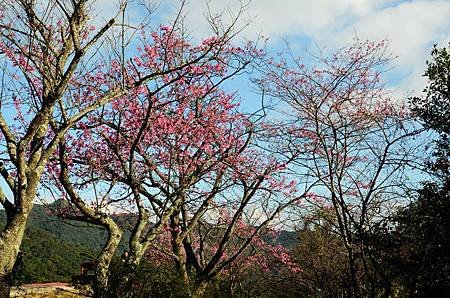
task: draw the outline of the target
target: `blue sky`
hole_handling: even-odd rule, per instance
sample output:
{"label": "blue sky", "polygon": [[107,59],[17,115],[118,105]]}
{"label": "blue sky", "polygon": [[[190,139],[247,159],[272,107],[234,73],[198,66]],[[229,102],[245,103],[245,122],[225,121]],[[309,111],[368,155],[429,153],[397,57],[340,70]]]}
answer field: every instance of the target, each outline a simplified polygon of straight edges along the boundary
{"label": "blue sky", "polygon": [[[387,38],[390,42],[390,49],[397,58],[388,82],[394,89],[396,95],[401,96],[413,91],[421,91],[426,81],[421,76],[432,45],[437,43],[442,46],[450,42],[450,1],[415,0],[411,1],[376,0],[254,0],[248,4],[247,13],[248,18],[254,20],[242,34],[250,39],[260,33],[269,38],[271,47],[278,47],[281,40],[287,40],[296,53],[302,55],[306,48],[313,51],[319,48],[336,49],[349,44],[356,35],[361,39],[379,40]],[[196,34],[207,34],[207,25],[201,15],[205,10],[205,0],[191,0],[187,7],[187,26]],[[231,11],[236,10],[240,1],[235,0],[221,1],[213,0],[209,6],[216,11],[223,11],[226,6],[230,7]],[[172,4],[175,8],[178,1],[171,0]]]}
{"label": "blue sky", "polygon": [[[393,65],[394,69],[386,78],[394,96],[403,99],[413,92],[421,92],[426,82],[422,76],[431,47],[436,43],[444,47],[450,40],[450,0],[412,0],[408,1],[390,0],[252,0],[247,6],[241,25],[247,20],[252,20],[241,34],[242,39],[255,39],[261,34],[269,38],[269,50],[276,51],[287,41],[294,52],[301,56],[308,50],[314,51],[325,47],[331,51],[350,44],[355,36],[364,39],[376,40],[389,39],[391,52],[398,57]],[[206,0],[189,0],[185,11],[186,15],[185,23],[193,38],[199,39],[210,35],[209,27],[204,15],[207,9]],[[180,0],[159,0],[161,3],[152,18],[153,24],[164,23],[172,19],[180,7]],[[237,0],[211,0],[210,5],[211,11],[223,14],[225,22],[239,7],[241,2]],[[116,12],[117,2],[113,0],[98,0],[94,7],[98,16],[95,22],[99,24],[108,19]],[[250,96],[253,103],[259,103],[258,95],[249,93],[248,84],[237,83],[235,88],[240,90],[241,96]],[[129,12],[129,19],[133,22],[138,22],[142,15],[142,9],[135,3]]]}
{"label": "blue sky", "polygon": [[[287,41],[296,54],[303,57],[305,50],[314,51],[321,49],[327,49],[331,51],[350,44],[355,37],[377,41],[387,38],[390,42],[389,48],[393,55],[398,56],[393,65],[393,69],[386,78],[387,84],[393,90],[393,96],[400,99],[421,91],[427,82],[422,76],[432,45],[436,43],[444,47],[450,40],[450,0],[290,0],[253,0],[249,2],[236,0],[209,0],[209,6],[212,12],[221,14],[226,23],[243,3],[247,8],[242,16],[241,25],[251,19],[250,23],[241,34],[242,39],[255,39],[261,34],[269,38],[269,50],[277,51]],[[204,15],[207,10],[206,0],[188,0],[185,10],[185,24],[193,38],[199,39],[210,35],[210,30]],[[153,23],[164,23],[172,19],[180,7],[181,0],[160,0],[159,4],[154,2],[158,8],[152,17]],[[99,17],[106,19],[115,11],[115,1],[101,0],[96,3]],[[129,20],[139,20],[142,10],[136,5],[130,5]]]}

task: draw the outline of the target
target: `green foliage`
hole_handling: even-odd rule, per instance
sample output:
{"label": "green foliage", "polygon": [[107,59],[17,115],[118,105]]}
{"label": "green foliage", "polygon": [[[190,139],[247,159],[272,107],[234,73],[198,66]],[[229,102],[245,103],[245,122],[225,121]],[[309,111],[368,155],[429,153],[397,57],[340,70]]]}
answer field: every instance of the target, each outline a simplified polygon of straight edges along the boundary
{"label": "green foliage", "polygon": [[428,85],[425,89],[426,96],[411,98],[412,108],[416,116],[424,122],[425,127],[433,130],[439,134],[439,138],[435,143],[434,157],[428,161],[430,172],[434,177],[435,181],[424,183],[423,187],[417,191],[417,199],[411,205],[397,213],[393,219],[385,225],[384,233],[377,235],[374,246],[380,258],[384,259],[384,267],[393,280],[398,281],[400,291],[403,295],[421,297],[450,297],[450,150],[450,43],[448,48],[439,48],[435,45],[431,53],[431,61],[427,61],[427,67],[425,74],[429,81]]}
{"label": "green foliage", "polygon": [[[86,261],[95,258],[99,250],[94,250],[89,247],[74,243],[71,243],[58,238],[53,234],[43,229],[31,226],[28,226],[20,249],[25,253],[21,265],[15,276],[15,283],[48,282],[60,281],[65,282],[70,281],[70,277],[79,271],[79,264]],[[1,228],[4,225],[0,224]]]}
{"label": "green foliage", "polygon": [[441,179],[450,179],[450,143],[449,141],[450,127],[450,43],[448,48],[439,48],[435,45],[431,53],[432,60],[427,62],[427,68],[424,75],[428,78],[429,84],[424,90],[425,97],[415,97],[411,98],[411,105],[415,116],[421,119],[425,127],[433,130],[439,134],[439,139],[434,142],[435,148],[433,155],[434,158],[428,162],[429,168],[433,174]]}
{"label": "green foliage", "polygon": [[70,277],[79,271],[79,264],[95,258],[98,251],[93,250],[88,247],[74,243],[70,243],[59,239],[45,230],[33,228],[28,228],[23,242],[21,248],[26,254],[23,259],[24,265],[23,269],[18,272],[17,280],[24,283],[33,282],[66,281],[70,281]]}
{"label": "green foliage", "polygon": [[389,234],[388,244],[384,249],[388,252],[388,258],[392,273],[397,275],[405,295],[419,297],[450,297],[450,183],[446,182],[442,186],[435,183],[427,183],[419,192],[419,197],[415,202],[397,214],[393,221],[397,227]]}
{"label": "green foliage", "polygon": [[372,236],[372,248],[383,269],[385,274],[392,281],[392,292],[398,295],[394,297],[450,297],[450,220],[450,183],[441,184],[428,182],[418,192],[418,197],[412,204],[401,210],[381,228],[377,230],[378,234]]}
{"label": "green foliage", "polygon": [[424,75],[428,78],[429,84],[424,90],[426,97],[415,97],[411,99],[413,110],[417,116],[418,116],[424,121],[426,126],[439,132],[450,133],[450,123],[449,119],[450,113],[450,103],[449,99],[450,91],[450,43],[448,48],[439,48],[435,45],[431,53],[432,60],[427,62],[427,68]]}

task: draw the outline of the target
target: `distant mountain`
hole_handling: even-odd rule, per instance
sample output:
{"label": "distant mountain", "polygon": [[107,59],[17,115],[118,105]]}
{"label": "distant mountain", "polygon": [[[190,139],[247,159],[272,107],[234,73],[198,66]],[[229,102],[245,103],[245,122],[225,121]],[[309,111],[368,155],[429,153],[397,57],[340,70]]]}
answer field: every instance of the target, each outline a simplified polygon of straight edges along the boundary
{"label": "distant mountain", "polygon": [[[93,260],[97,257],[106,239],[106,232],[101,228],[93,225],[72,221],[63,220],[55,216],[47,214],[45,206],[36,204],[33,209],[28,222],[27,227],[21,249],[25,254],[23,261],[23,265],[17,277],[18,282],[29,282],[70,281],[71,276],[79,274],[79,267],[81,263]],[[129,232],[123,237],[118,254],[122,253],[129,238]],[[0,210],[0,230],[6,224],[6,215],[3,210]]]}
{"label": "distant mountain", "polygon": [[289,249],[293,249],[298,243],[298,236],[297,232],[291,231],[282,230],[277,236],[275,240],[276,245],[277,244],[280,244]]}

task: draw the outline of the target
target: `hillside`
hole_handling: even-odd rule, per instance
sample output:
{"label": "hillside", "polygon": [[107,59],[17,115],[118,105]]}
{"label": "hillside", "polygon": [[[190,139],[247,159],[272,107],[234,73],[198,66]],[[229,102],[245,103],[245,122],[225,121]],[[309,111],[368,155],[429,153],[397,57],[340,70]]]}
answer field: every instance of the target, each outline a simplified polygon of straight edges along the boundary
{"label": "hillside", "polygon": [[[69,221],[64,221],[56,217],[47,214],[43,205],[36,204],[30,217],[22,244],[20,249],[25,253],[23,265],[17,277],[19,283],[40,282],[69,281],[72,275],[78,274],[80,263],[92,260],[96,258],[106,238],[105,231],[98,227],[77,222]],[[0,209],[0,229],[4,226],[6,219],[4,211]],[[125,241],[127,241],[128,235],[127,232],[120,246],[120,254],[125,248]]]}

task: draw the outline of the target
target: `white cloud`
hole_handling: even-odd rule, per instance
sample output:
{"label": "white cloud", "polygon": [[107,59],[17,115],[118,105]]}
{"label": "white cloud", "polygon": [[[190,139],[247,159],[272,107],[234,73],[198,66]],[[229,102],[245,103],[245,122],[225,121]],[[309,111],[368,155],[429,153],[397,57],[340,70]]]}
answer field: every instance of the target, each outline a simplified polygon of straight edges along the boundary
{"label": "white cloud", "polygon": [[[272,0],[254,0],[249,3],[245,12],[246,19],[253,19],[253,21],[245,33],[249,35],[260,33],[273,37],[283,37],[289,35],[305,34],[314,36],[343,26],[353,19],[363,16],[375,9],[394,2],[396,0],[280,0],[276,2]],[[207,11],[206,0],[190,0],[186,8],[188,25],[197,36],[207,32],[207,23],[204,18],[204,13]],[[217,0],[212,0],[210,4],[211,11],[227,17],[227,9],[233,12],[237,12],[242,2],[239,0],[229,0],[225,3]],[[173,15],[180,0],[172,0],[167,2],[172,10]]]}
{"label": "white cloud", "polygon": [[407,73],[407,76],[400,82],[399,89],[405,92],[412,90],[419,91],[423,89],[425,80],[422,76],[425,66],[425,61],[429,55],[430,49],[433,43],[438,43],[443,46],[450,32],[450,1],[412,1],[403,3],[383,9],[373,11],[342,30],[334,33],[333,35],[326,37],[328,41],[336,45],[343,42],[349,42],[355,32],[357,33],[360,38],[376,40],[387,38],[390,40],[390,49],[394,55],[398,56],[395,65],[398,72]]}
{"label": "white cloud", "polygon": [[[305,38],[313,41],[321,47],[338,48],[349,44],[356,33],[360,39],[378,40],[386,38],[390,39],[390,51],[399,58],[395,61],[395,72],[398,94],[402,95],[412,90],[419,91],[423,89],[425,79],[422,75],[432,44],[437,43],[443,46],[449,41],[450,31],[450,1],[445,0],[288,0],[252,0],[242,16],[241,27],[248,20],[253,20],[240,36],[254,40],[260,33],[269,38],[272,45],[277,45],[281,38],[288,40],[294,49],[305,49]],[[207,22],[204,16],[207,9],[206,0],[190,0],[185,9],[185,18],[186,26],[194,38],[203,38],[211,33]],[[225,22],[230,21],[243,2],[239,0],[211,0],[210,5],[211,12],[221,14]],[[94,9],[97,14],[96,23],[101,24],[117,13],[117,1],[97,0]],[[168,21],[173,18],[180,6],[181,0],[163,1],[153,20]],[[137,20],[141,8],[133,4],[129,13],[129,19]]]}
{"label": "white cloud", "polygon": [[[272,44],[276,44],[280,37],[288,39],[295,48],[305,48],[301,45],[305,37],[312,40],[322,47],[339,48],[349,43],[355,37],[355,33],[362,39],[380,40],[386,38],[390,40],[390,51],[399,58],[395,61],[397,75],[402,75],[397,86],[401,94],[411,90],[419,91],[423,89],[424,80],[421,76],[432,44],[437,43],[444,46],[450,35],[450,1],[444,0],[342,0],[253,0],[249,5],[245,15],[248,18],[256,18],[242,34],[248,38],[254,38],[260,33],[272,40]],[[186,22],[188,27],[195,37],[202,37],[208,34],[208,26],[203,16],[206,9],[205,0],[192,0],[188,3]],[[232,11],[236,11],[241,1],[235,0],[224,1],[213,0],[210,5],[213,12],[220,12],[225,16],[227,7]],[[171,7],[175,8],[179,0],[171,0]]]}

